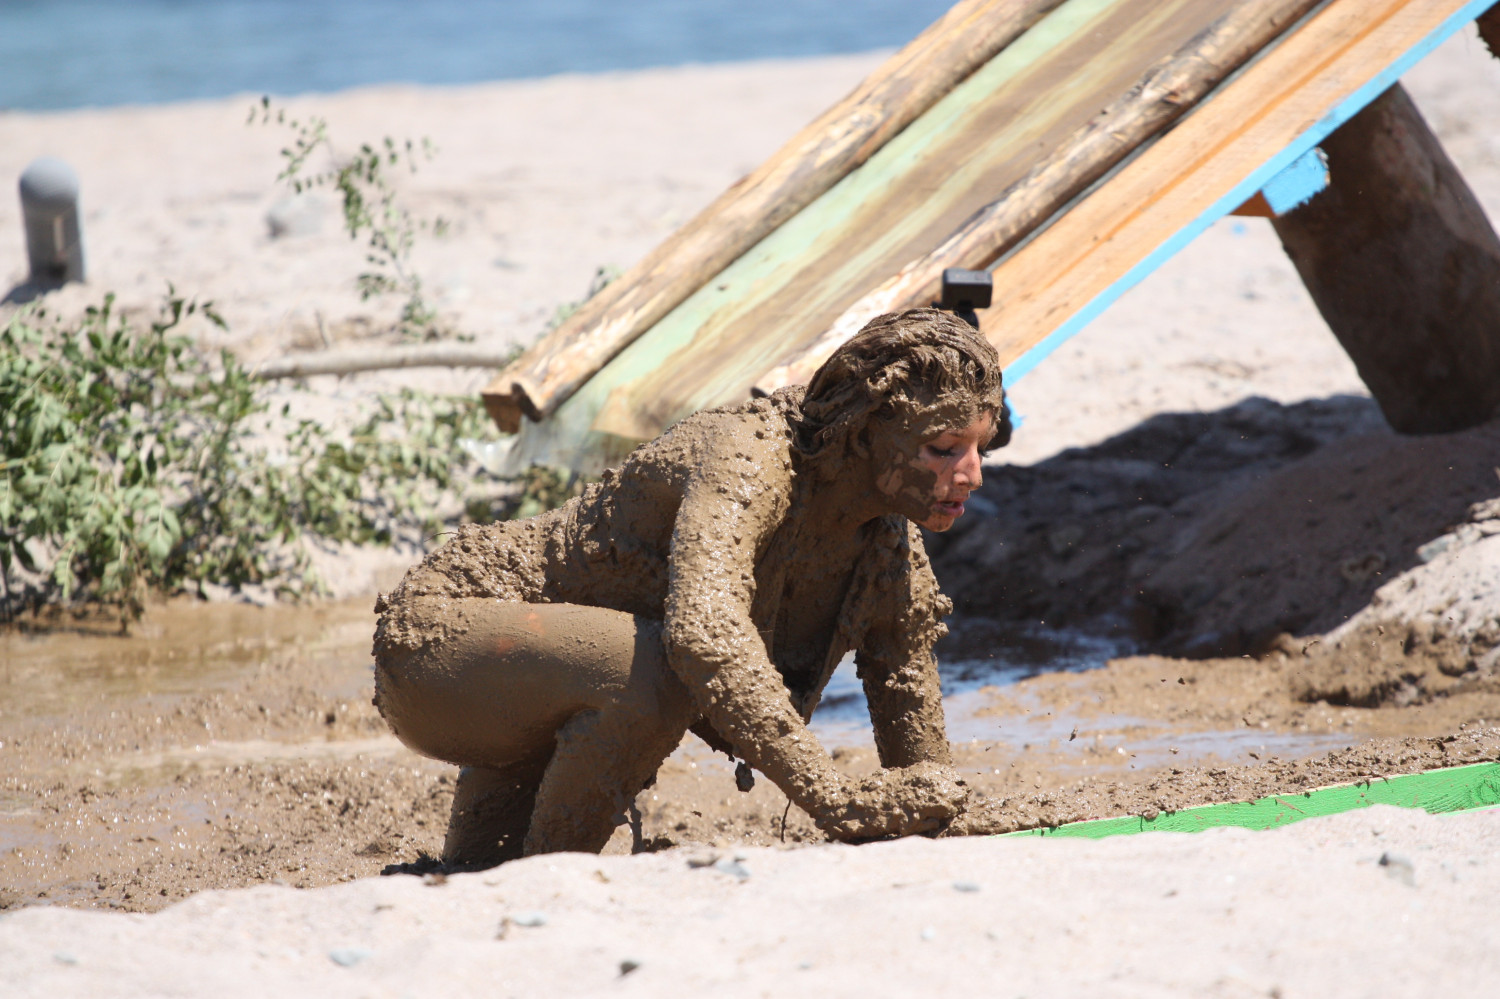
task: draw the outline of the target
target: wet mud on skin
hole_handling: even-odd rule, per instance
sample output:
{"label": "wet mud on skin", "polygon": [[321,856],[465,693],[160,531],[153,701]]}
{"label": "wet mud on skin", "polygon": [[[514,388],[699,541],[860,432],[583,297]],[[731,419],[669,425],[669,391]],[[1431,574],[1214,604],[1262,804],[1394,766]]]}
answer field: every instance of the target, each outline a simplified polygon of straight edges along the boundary
{"label": "wet mud on skin", "polygon": [[[874,425],[851,404],[845,424],[811,416],[832,405],[808,400],[797,386],[745,405],[696,413],[632,454],[568,505],[528,520],[462,528],[378,601],[374,648],[378,706],[404,743],[445,760],[483,768],[489,775],[551,757],[535,794],[521,853],[598,849],[616,805],[640,787],[681,733],[697,723],[781,788],[823,828],[849,839],[934,828],[956,813],[966,794],[950,772],[932,648],[951,605],[939,592],[912,518],[924,521],[931,513],[936,476],[914,463],[921,441],[959,420],[974,422],[984,399],[947,387],[941,404],[894,395],[899,414]],[[804,729],[834,662],[855,647],[872,695],[885,770],[851,785]],[[584,634],[605,631],[608,611],[660,622],[665,659],[599,653],[615,674],[661,676],[681,711],[639,711],[567,650]],[[444,741],[458,711],[439,689],[474,688],[503,674],[489,689],[508,729],[528,734],[502,749],[479,737]],[[556,628],[523,648],[507,637],[529,613],[526,604],[573,605],[573,635]],[[496,829],[475,827],[502,812],[465,792],[455,843],[496,841]],[[814,457],[804,447],[812,426],[820,433],[859,434],[868,455],[838,435]],[[579,688],[560,718],[554,688]],[[661,738],[650,723],[680,715],[680,724]],[[457,863],[492,861],[498,857],[445,851]],[[540,674],[557,679],[529,686],[516,678]],[[970,329],[938,312],[932,324]],[[860,380],[855,400],[875,392]]]}
{"label": "wet mud on skin", "polygon": [[[401,748],[370,705],[369,600],[297,608],[172,604],[153,609],[134,636],[0,633],[0,907],[45,904],[150,911],[199,891],[278,882],[306,888],[369,875],[441,850],[456,770]],[[973,792],[969,811],[948,834],[989,832],[1078,818],[1171,808],[1500,757],[1500,692],[1470,688],[1402,706],[1340,707],[1293,700],[1286,663],[1242,659],[1189,661],[1139,656],[1083,672],[1043,674],[995,689],[962,682],[950,701],[954,764]],[[644,847],[818,844],[824,835],[766,779],[739,794],[729,762],[689,735],[641,798]],[[829,704],[831,724],[815,714],[812,726],[842,772],[854,778],[875,772],[878,763],[866,722],[862,736]],[[622,826],[605,852],[629,852],[629,829]]]}

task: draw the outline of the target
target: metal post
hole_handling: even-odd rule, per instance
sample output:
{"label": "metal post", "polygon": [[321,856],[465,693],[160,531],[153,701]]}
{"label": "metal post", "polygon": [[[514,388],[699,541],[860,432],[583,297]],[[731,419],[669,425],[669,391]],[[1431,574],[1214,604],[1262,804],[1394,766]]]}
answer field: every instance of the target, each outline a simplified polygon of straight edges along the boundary
{"label": "metal post", "polygon": [[56,287],[71,281],[83,281],[85,275],[78,203],[79,183],[76,173],[66,162],[54,157],[41,157],[30,164],[22,174],[19,183],[30,270],[30,283],[38,288]]}

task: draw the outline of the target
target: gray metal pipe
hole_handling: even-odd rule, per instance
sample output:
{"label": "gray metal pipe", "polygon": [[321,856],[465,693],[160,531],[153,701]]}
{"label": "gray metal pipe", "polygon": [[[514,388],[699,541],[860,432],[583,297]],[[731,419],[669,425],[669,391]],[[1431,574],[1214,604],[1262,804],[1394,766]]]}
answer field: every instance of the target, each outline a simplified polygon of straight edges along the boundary
{"label": "gray metal pipe", "polygon": [[84,281],[85,274],[79,210],[79,181],[76,173],[66,162],[55,157],[45,156],[33,161],[21,175],[19,184],[30,269],[30,283],[40,288],[56,287],[71,281]]}

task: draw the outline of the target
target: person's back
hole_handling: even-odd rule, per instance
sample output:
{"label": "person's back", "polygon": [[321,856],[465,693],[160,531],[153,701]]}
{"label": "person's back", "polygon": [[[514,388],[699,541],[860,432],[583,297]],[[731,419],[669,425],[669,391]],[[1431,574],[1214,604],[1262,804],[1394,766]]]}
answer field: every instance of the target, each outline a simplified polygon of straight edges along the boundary
{"label": "person's back", "polygon": [[789,506],[794,474],[789,414],[795,413],[801,387],[775,397],[690,415],[658,438],[635,449],[626,459],[561,507],[524,520],[460,527],[454,537],[406,575],[397,589],[377,602],[376,655],[397,649],[417,650],[440,630],[430,626],[437,600],[480,596],[526,603],[570,603],[605,608],[662,620],[667,591],[671,545],[683,496],[694,477],[715,477],[727,489],[732,478],[755,490],[780,494]]}

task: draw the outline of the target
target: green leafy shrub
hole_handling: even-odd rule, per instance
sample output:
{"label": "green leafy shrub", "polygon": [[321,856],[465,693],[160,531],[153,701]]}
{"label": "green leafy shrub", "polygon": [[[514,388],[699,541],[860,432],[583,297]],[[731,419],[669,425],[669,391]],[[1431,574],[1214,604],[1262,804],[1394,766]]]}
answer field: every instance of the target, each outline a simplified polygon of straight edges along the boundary
{"label": "green leafy shrub", "polygon": [[[299,194],[315,188],[332,188],[340,200],[345,229],[352,240],[363,237],[366,264],[370,267],[355,280],[362,300],[394,292],[405,296],[397,326],[404,340],[432,340],[442,337],[437,311],[426,299],[421,278],[412,268],[410,257],[418,232],[425,231],[441,236],[449,226],[443,218],[428,220],[416,217],[399,202],[388,172],[402,168],[415,174],[419,160],[431,160],[437,151],[429,139],[397,141],[388,136],[378,144],[363,143],[352,155],[340,156],[333,145],[326,120],[320,117],[289,118],[284,108],[274,108],[268,96],[250,111],[250,123],[285,125],[292,133],[291,145],[281,150],[283,168],[277,179]],[[320,151],[335,165],[321,171],[309,164]]]}
{"label": "green leafy shrub", "polygon": [[[88,311],[76,330],[50,320],[41,312],[18,312],[0,327],[0,613],[9,615],[26,602],[85,599],[118,605],[126,617],[138,614],[148,588],[176,592],[209,582],[238,587],[255,582],[293,593],[317,587],[301,542],[306,534],[333,541],[389,543],[402,528],[437,530],[436,504],[447,491],[461,491],[468,459],[457,441],[491,433],[489,422],[475,402],[408,391],[375,399],[375,411],[348,435],[335,435],[313,420],[292,421],[287,408],[271,415],[261,384],[226,350],[215,357],[196,350],[178,328],[194,313],[223,326],[213,309],[170,294],[159,316],[142,330],[114,312],[112,297]],[[265,433],[274,420],[283,433]]]}

